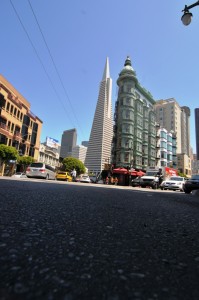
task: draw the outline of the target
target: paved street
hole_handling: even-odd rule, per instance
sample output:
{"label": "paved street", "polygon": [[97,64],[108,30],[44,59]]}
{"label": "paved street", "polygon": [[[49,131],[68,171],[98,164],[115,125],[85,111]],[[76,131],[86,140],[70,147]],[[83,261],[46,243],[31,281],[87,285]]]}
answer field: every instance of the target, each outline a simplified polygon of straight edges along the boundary
{"label": "paved street", "polygon": [[79,183],[62,183],[54,181],[30,180],[15,180],[0,178],[0,227],[1,231],[0,248],[0,300],[49,299],[67,300],[82,299],[118,300],[122,299],[149,300],[199,299],[199,198],[179,192],[172,192],[158,191],[128,187],[102,186],[93,184],[87,185]]}

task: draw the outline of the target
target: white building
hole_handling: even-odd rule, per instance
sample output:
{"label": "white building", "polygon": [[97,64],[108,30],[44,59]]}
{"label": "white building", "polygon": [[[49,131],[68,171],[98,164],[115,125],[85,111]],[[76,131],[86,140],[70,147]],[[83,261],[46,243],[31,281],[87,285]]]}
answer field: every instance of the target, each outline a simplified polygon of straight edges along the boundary
{"label": "white building", "polygon": [[42,162],[52,166],[53,167],[58,167],[59,165],[59,156],[58,149],[47,146],[46,143],[40,143],[39,151],[38,162]]}
{"label": "white building", "polygon": [[112,79],[110,78],[109,65],[109,61],[107,57],[103,77],[100,86],[98,99],[94,117],[88,146],[85,162],[85,166],[88,168],[89,172],[101,172],[104,168],[105,162],[110,161],[111,155],[111,146],[113,134],[113,128],[112,105]]}
{"label": "white building", "polygon": [[170,132],[163,128],[157,125],[157,129],[156,133],[157,139],[157,146],[156,165],[161,168],[165,166],[175,168],[177,167],[177,163],[176,146],[176,136],[174,132]]}
{"label": "white building", "polygon": [[82,145],[78,145],[74,147],[73,146],[72,153],[72,157],[79,159],[83,164],[85,161],[85,160],[87,149],[88,148]]}

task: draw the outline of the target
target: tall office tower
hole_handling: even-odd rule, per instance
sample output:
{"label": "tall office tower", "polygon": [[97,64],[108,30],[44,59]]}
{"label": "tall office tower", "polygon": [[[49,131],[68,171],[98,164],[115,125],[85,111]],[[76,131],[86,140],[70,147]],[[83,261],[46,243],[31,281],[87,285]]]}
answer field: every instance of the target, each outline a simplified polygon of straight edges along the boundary
{"label": "tall office tower", "polygon": [[112,107],[112,79],[110,78],[109,65],[109,61],[107,57],[104,71],[102,80],[100,84],[99,94],[96,108],[90,135],[88,147],[85,161],[85,165],[88,169],[90,171],[97,173],[104,169],[104,165],[110,161],[111,153],[111,145],[113,133]]}
{"label": "tall office tower", "polygon": [[182,149],[182,153],[184,153],[190,156],[190,108],[185,106],[184,106],[182,107],[181,108],[181,137]]}
{"label": "tall office tower", "polygon": [[195,125],[196,141],[196,155],[198,161],[199,159],[199,108],[196,108],[195,111]]}
{"label": "tall office tower", "polygon": [[114,119],[115,123],[114,128],[114,134],[112,146],[112,163],[117,167],[126,167],[145,170],[147,166],[156,166],[156,130],[154,106],[155,102],[151,94],[139,84],[136,74],[131,65],[131,61],[129,57],[127,57],[123,68],[119,75],[117,82],[118,87],[119,87],[117,100],[115,104],[115,110]]}
{"label": "tall office tower", "polygon": [[88,145],[89,141],[82,141],[81,145],[86,146],[84,147],[88,147]]}
{"label": "tall office tower", "polygon": [[75,128],[74,129],[66,130],[63,132],[62,137],[61,143],[60,156],[63,160],[63,158],[68,157],[72,155],[72,150],[74,146],[75,148],[77,141],[77,132]]}
{"label": "tall office tower", "polygon": [[72,153],[72,157],[79,159],[84,165],[87,149],[88,148],[82,145],[78,145],[74,147],[73,146]]}
{"label": "tall office tower", "polygon": [[189,108],[184,106],[180,107],[176,100],[174,98],[170,98],[170,99],[156,101],[155,109],[156,113],[156,120],[160,125],[161,126],[169,131],[171,131],[175,132],[176,136],[177,150],[176,148],[177,154],[185,153],[183,154],[190,155],[190,110]]}

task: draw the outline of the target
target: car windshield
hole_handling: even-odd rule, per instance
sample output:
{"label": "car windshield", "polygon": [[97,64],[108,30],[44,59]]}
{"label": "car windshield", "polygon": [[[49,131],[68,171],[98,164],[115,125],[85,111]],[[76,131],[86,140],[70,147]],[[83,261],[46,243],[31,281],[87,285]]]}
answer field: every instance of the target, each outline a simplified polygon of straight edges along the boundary
{"label": "car windshield", "polygon": [[183,181],[183,177],[171,177],[170,180],[179,181]]}
{"label": "car windshield", "polygon": [[195,174],[197,175],[192,175],[191,179],[198,180],[199,180],[199,174]]}
{"label": "car windshield", "polygon": [[68,172],[60,171],[56,174],[62,174],[66,175],[67,173]]}
{"label": "car windshield", "polygon": [[42,168],[43,167],[43,163],[31,163],[30,167],[37,168]]}

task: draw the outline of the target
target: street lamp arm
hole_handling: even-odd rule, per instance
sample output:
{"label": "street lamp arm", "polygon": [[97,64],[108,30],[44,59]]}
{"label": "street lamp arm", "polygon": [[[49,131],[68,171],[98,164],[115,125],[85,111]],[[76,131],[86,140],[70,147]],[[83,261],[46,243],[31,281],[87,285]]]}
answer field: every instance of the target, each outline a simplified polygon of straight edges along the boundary
{"label": "street lamp arm", "polygon": [[182,12],[186,12],[190,9],[194,7],[199,5],[199,1],[195,2],[194,4],[187,6],[186,4],[185,7],[182,11]]}

